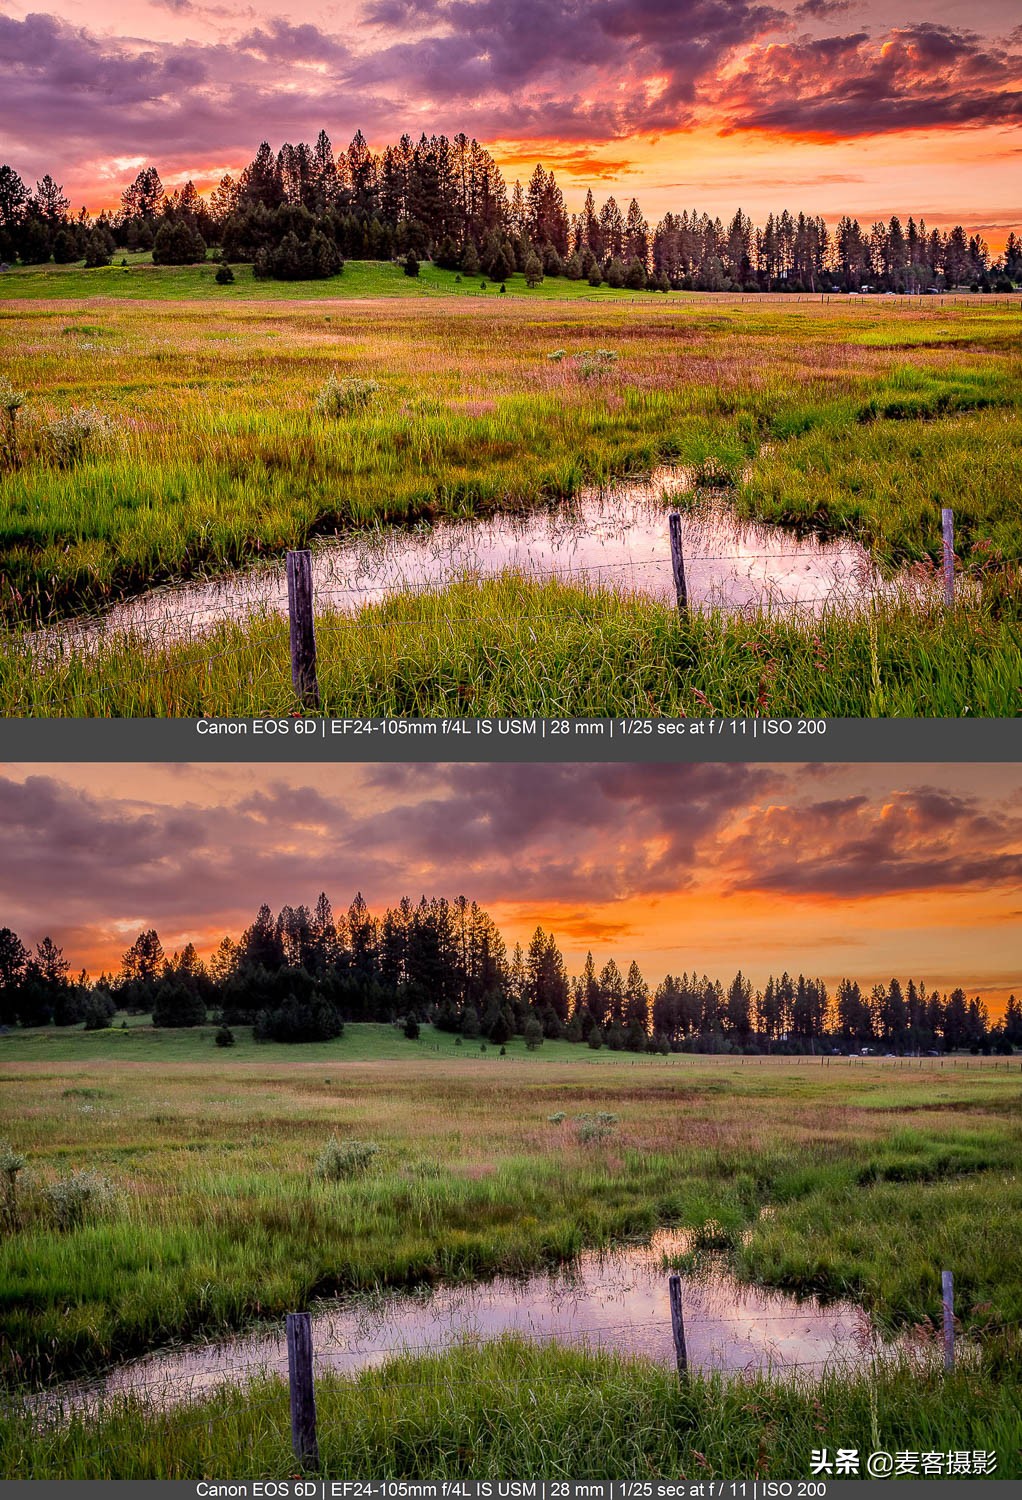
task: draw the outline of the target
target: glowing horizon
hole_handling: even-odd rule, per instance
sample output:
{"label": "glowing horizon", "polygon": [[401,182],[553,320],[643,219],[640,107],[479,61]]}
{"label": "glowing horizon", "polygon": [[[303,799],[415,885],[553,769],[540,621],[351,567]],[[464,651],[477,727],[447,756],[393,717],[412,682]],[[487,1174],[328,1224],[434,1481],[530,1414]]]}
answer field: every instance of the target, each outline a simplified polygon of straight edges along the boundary
{"label": "glowing horizon", "polygon": [[623,969],[633,957],[654,987],[666,973],[697,972],[727,982],[740,967],[757,988],[784,970],[823,978],[832,990],[842,976],[864,984],[913,979],[943,993],[959,984],[1000,1014],[1009,993],[1021,993],[1022,770],[1004,766],[310,766],[94,766],[0,768],[0,920],[33,944],[51,934],[76,969],[113,971],[140,930],[156,927],[168,956],[190,940],[206,956],[225,933],[237,939],[260,905],[312,904],[324,889],[339,913],[360,889],[375,915],[404,897],[464,895],[489,910],[509,945],[528,941],[537,924],[553,934],[574,974],[591,948],[598,968],[612,956]]}
{"label": "glowing horizon", "polygon": [[526,179],[538,160],[555,172],[573,211],[590,185],[599,201],[611,193],[624,205],[635,195],[652,225],[669,209],[697,208],[727,221],[740,206],[758,224],[784,208],[823,216],[832,226],[843,212],[867,225],[896,213],[942,228],[959,221],[999,251],[1009,230],[1022,225],[1017,127],[1022,115],[1022,34],[1013,0],[900,1],[895,13],[873,0],[786,0],[783,6],[747,0],[524,0],[511,11],[498,0],[319,0],[285,19],[274,0],[145,0],[129,9],[117,0],[55,0],[42,12],[22,0],[0,0],[0,117],[5,157],[31,184],[51,171],[76,206],[113,207],[140,166],[154,163],[169,188],[191,178],[202,191],[243,168],[264,138],[274,147],[328,130],[337,151],[361,128],[375,150],[407,133],[468,133],[490,149],[510,182]]}

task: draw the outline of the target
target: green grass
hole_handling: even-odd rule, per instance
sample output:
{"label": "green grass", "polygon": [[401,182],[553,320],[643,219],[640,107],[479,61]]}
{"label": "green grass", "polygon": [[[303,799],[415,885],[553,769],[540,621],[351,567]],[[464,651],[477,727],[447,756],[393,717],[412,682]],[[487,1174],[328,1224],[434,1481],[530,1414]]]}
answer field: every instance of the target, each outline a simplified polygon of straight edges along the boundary
{"label": "green grass", "polygon": [[[1022,713],[1022,648],[1018,583],[1003,575],[999,598],[946,611],[899,606],[846,615],[834,612],[809,625],[779,619],[693,614],[681,622],[674,608],[646,598],[509,576],[482,583],[465,582],[438,593],[400,595],[351,617],[326,611],[317,615],[318,674],[324,711],[338,717],[508,715],[649,717],[653,716],[1008,717]],[[25,636],[0,643],[0,715],[165,716],[279,715],[295,711],[286,618],[257,616],[176,645],[152,645],[144,638],[111,636],[93,652],[67,650],[43,659]]]}
{"label": "green grass", "polygon": [[[1017,1074],[989,1064],[971,1069],[896,1068],[881,1061],[828,1066],[775,1058],[759,1064],[697,1057],[636,1058],[546,1044],[534,1055],[515,1043],[504,1058],[427,1034],[418,1045],[383,1027],[350,1026],[340,1041],[320,1047],[214,1047],[209,1027],[178,1039],[137,1023],[124,1034],[16,1035],[0,1039],[0,1134],[29,1159],[20,1187],[18,1231],[0,1236],[0,1362],[8,1379],[37,1379],[103,1364],[169,1339],[221,1332],[301,1304],[317,1293],[529,1269],[664,1223],[697,1227],[712,1221],[752,1231],[739,1252],[740,1269],[763,1282],[859,1299],[892,1328],[935,1318],[941,1267],[955,1268],[962,1320],[1009,1350],[1022,1305],[1014,1226],[1019,1212]],[[58,1177],[83,1168],[109,1177],[115,1194],[78,1228],[54,1233],[43,1189]],[[333,1184],[314,1177],[314,1162],[331,1136],[375,1142],[381,1149],[365,1176]],[[607,1109],[620,1121],[603,1145],[587,1148],[572,1129],[549,1121]]]}
{"label": "green grass", "polygon": [[[433,1359],[403,1357],[351,1380],[324,1373],[317,1381],[317,1418],[323,1478],[413,1480],[530,1478],[588,1480],[808,1479],[813,1449],[858,1448],[862,1458],[880,1447],[893,1453],[995,1450],[999,1461],[993,1478],[1006,1480],[1022,1476],[1022,1421],[1015,1399],[1017,1387],[982,1374],[962,1374],[946,1379],[890,1372],[848,1380],[829,1375],[815,1386],[692,1378],[683,1390],[672,1373],[649,1364],[506,1340],[482,1347],[466,1347]],[[31,1479],[288,1479],[294,1474],[286,1388],[281,1381],[262,1379],[162,1413],[135,1400],[43,1432],[19,1415],[0,1416],[0,1467]]]}
{"label": "green grass", "polygon": [[[672,1373],[650,1364],[507,1340],[426,1358],[403,1357],[352,1379],[323,1374],[316,1383],[324,1472],[335,1477],[805,1477],[811,1448],[996,1449],[1001,1479],[1022,1474],[1018,1378],[1022,1277],[1015,1230],[1022,1209],[1017,1064],[907,1067],[887,1062],[605,1055],[563,1045],[482,1053],[426,1029],[419,1044],[384,1026],[355,1025],[324,1047],[255,1046],[240,1027],[234,1050],[215,1049],[211,1027],[171,1036],[134,1017],[125,1033],[27,1032],[0,1037],[0,1133],[28,1158],[18,1198],[19,1226],[0,1235],[0,1353],[10,1395],[0,1419],[0,1471],[33,1478],[282,1477],[293,1473],[285,1387],[259,1378],[165,1411],[135,1399],[108,1402],[100,1413],[40,1426],[18,1400],[31,1383],[101,1365],[178,1338],[222,1333],[304,1304],[317,1293],[527,1270],[662,1224],[727,1225],[740,1274],[802,1293],[857,1297],[889,1329],[938,1322],[940,1269],[954,1268],[958,1312],[980,1355],[949,1380],[902,1368],[784,1383],[694,1377],[683,1390]],[[107,1175],[115,1194],[78,1228],[57,1233],[47,1219],[44,1186],[76,1168]],[[381,1149],[363,1176],[329,1183],[313,1175],[314,1162],[329,1138],[373,1141]],[[549,1117],[608,1110],[619,1118],[611,1137],[594,1149]]]}
{"label": "green grass", "polygon": [[[501,296],[499,283],[482,276],[468,277],[422,262],[418,278],[407,277],[399,264],[350,260],[339,277],[319,282],[285,282],[255,279],[251,265],[233,265],[235,283],[223,287],[215,282],[217,265],[170,267],[153,266],[150,252],[116,253],[111,266],[86,269],[82,264],[17,267],[3,274],[0,289],[4,300],[122,298],[155,300],[208,299],[216,305],[243,299],[325,301],[386,297],[419,297],[445,295],[483,298]],[[590,286],[587,281],[573,282],[563,278],[548,279],[530,289],[521,274],[509,278],[503,300],[513,296],[534,300],[657,301],[659,294]],[[685,295],[674,293],[662,300],[685,301]]]}
{"label": "green grass", "polygon": [[[800,303],[657,295],[589,300],[566,281],[521,298],[441,294],[446,272],[415,285],[395,267],[352,264],[342,276],[345,297],[303,296],[308,287],[243,281],[218,289],[211,268],[156,268],[139,261],[124,270],[47,267],[10,273],[3,285],[23,290],[0,304],[5,376],[29,397],[17,420],[20,465],[0,474],[0,616],[8,622],[0,689],[7,713],[174,712],[173,702],[237,703],[239,682],[255,708],[278,704],[285,680],[273,665],[264,679],[262,629],[224,634],[174,661],[168,688],[159,644],[135,643],[140,656],[108,705],[89,663],[47,671],[24,627],[95,609],[159,583],[235,570],[324,534],[543,504],[668,462],[724,478],[737,513],[827,536],[852,535],[886,568],[940,559],[942,506],[954,506],[957,554],[965,571],[988,582],[985,610],[951,623],[884,621],[876,648],[860,623],[833,621],[824,632],[844,659],[819,690],[792,631],[766,622],[672,626],[663,609],[523,587],[523,609],[564,625],[578,656],[564,666],[559,642],[535,631],[546,681],[528,686],[529,664],[489,607],[515,585],[493,587],[476,630],[455,595],[435,606],[409,597],[365,617],[358,631],[371,636],[386,619],[388,643],[367,653],[377,670],[353,681],[343,662],[329,693],[338,707],[366,703],[374,713],[403,698],[446,704],[454,693],[510,710],[581,701],[571,670],[584,681],[587,712],[642,713],[644,698],[695,711],[674,676],[645,667],[649,655],[671,667],[721,644],[723,668],[701,657],[697,692],[735,714],[760,701],[821,712],[929,715],[1017,711],[1017,605],[1006,606],[1022,551],[1019,314],[1016,306]],[[364,412],[332,421],[317,411],[315,396],[331,373],[375,382],[378,390]],[[74,407],[95,409],[109,424],[81,457],[62,460],[53,424]],[[422,683],[411,621],[430,613],[461,665],[439,639]],[[617,356],[590,379],[570,356],[599,347]]]}
{"label": "green grass", "polygon": [[[111,1028],[86,1033],[80,1026],[19,1029],[0,1037],[0,1064],[33,1061],[81,1062],[87,1060],[206,1062],[223,1059],[227,1054],[215,1045],[216,1024],[184,1029],[153,1028],[149,1016],[120,1016]],[[253,1041],[251,1025],[234,1027],[235,1043],[229,1054],[229,1063],[339,1060],[343,1063],[418,1059],[425,1065],[485,1057],[500,1059],[500,1048],[484,1039],[464,1040],[424,1023],[419,1040],[406,1039],[401,1028],[369,1022],[349,1025],[339,1040],[302,1044],[296,1053],[293,1044]],[[546,1040],[531,1054],[520,1036],[505,1044],[507,1057],[565,1062],[579,1057],[579,1049],[568,1042]],[[627,1064],[634,1061],[633,1055],[621,1053],[614,1057]]]}
{"label": "green grass", "polygon": [[[168,297],[148,302],[10,302],[0,312],[10,381],[30,397],[20,416],[22,466],[0,477],[1,608],[12,621],[73,612],[168,579],[227,569],[303,542],[320,531],[444,515],[465,515],[572,495],[583,483],[646,470],[664,459],[730,474],[739,508],[774,521],[854,533],[887,562],[939,556],[941,503],[956,504],[961,557],[1022,558],[1017,407],[1020,371],[1015,314],[968,305],[939,313],[898,306],[856,313],[843,308],[721,305],[710,313],[707,302],[577,305],[550,301],[499,306],[463,299],[373,300],[372,311],[340,303],[248,301],[226,308]],[[56,463],[48,433],[51,420],[74,405],[95,407],[111,420],[114,434],[70,468]],[[377,381],[379,393],[364,415],[332,422],[316,412],[315,395],[331,371]],[[921,319],[928,326],[949,322],[970,341],[967,350],[924,345],[878,349],[859,342],[867,326],[914,328]],[[618,359],[595,379],[581,379],[572,361],[550,362],[550,352],[607,346]]]}

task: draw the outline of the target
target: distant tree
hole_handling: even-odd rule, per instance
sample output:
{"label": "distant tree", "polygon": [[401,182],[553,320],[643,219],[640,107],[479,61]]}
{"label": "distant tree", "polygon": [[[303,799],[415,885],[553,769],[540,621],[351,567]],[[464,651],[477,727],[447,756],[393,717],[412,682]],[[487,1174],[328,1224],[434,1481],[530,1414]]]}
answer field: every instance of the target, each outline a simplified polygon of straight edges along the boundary
{"label": "distant tree", "polygon": [[86,268],[97,268],[109,265],[111,261],[111,253],[104,236],[94,230],[86,239],[84,247],[84,261]]}
{"label": "distant tree", "polygon": [[531,288],[541,283],[543,279],[543,265],[538,255],[533,250],[526,259],[523,269],[527,285]]}
{"label": "distant tree", "polygon": [[523,1034],[526,1046],[530,1051],[535,1050],[541,1045],[544,1039],[543,1027],[537,1019],[533,1018],[526,1023]]}
{"label": "distant tree", "polygon": [[52,248],[53,260],[58,264],[70,264],[78,260],[81,256],[81,248],[78,236],[74,229],[63,225],[54,236]]}
{"label": "distant tree", "polygon": [[141,169],[133,182],[122,194],[122,211],[125,219],[137,219],[153,221],[162,213],[166,202],[165,194],[158,170],[151,166]]}
{"label": "distant tree", "polygon": [[644,290],[647,285],[647,272],[642,262],[636,256],[628,264],[625,279],[626,286],[633,290]]}
{"label": "distant tree", "polygon": [[62,187],[58,185],[50,175],[46,174],[41,181],[37,182],[34,203],[35,210],[54,228],[66,221],[70,208],[70,201],[65,195]]}
{"label": "distant tree", "polygon": [[420,1036],[420,1023],[414,1015],[409,1015],[406,1020],[403,1029],[405,1037],[411,1040],[418,1040]]}
{"label": "distant tree", "polygon": [[164,219],[156,232],[152,250],[153,263],[159,265],[186,265],[204,261],[206,256],[206,244],[195,225],[186,218]]}
{"label": "distant tree", "polygon": [[413,278],[418,278],[420,270],[419,262],[413,251],[409,250],[403,264],[403,270],[406,277]]}
{"label": "distant tree", "polygon": [[166,1028],[189,1028],[204,1024],[206,1020],[206,1004],[202,997],[186,985],[176,980],[164,980],[156,989],[151,1018],[155,1027]]}
{"label": "distant tree", "polygon": [[323,999],[300,999],[291,993],[278,1007],[261,1011],[254,1025],[253,1034],[256,1040],[295,1043],[336,1039],[343,1033],[343,1023],[336,1007]]}
{"label": "distant tree", "polygon": [[28,951],[16,933],[8,927],[1,927],[0,932],[0,1026],[13,1026],[18,1018],[18,1001],[28,955]]}
{"label": "distant tree", "polygon": [[116,1006],[112,996],[106,991],[98,988],[91,991],[84,1000],[81,1012],[86,1032],[109,1028],[116,1012]]}
{"label": "distant tree", "polygon": [[13,234],[23,219],[29,200],[29,191],[19,174],[9,164],[2,164],[0,168],[0,229]]}

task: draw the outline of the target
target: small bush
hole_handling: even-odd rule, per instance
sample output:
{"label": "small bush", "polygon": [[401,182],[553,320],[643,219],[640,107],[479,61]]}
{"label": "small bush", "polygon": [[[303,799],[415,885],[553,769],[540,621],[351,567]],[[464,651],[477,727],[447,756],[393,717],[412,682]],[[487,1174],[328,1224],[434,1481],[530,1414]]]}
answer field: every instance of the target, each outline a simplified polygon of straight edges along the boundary
{"label": "small bush", "polygon": [[225,262],[218,267],[215,276],[215,280],[218,285],[229,285],[234,283],[236,278],[230,265]]}
{"label": "small bush", "polygon": [[26,1157],[16,1152],[6,1141],[0,1141],[0,1189],[3,1195],[0,1205],[0,1222],[13,1229],[19,1227],[19,1216],[17,1200],[17,1177],[26,1165]]}
{"label": "small bush", "polygon": [[223,1024],[217,1031],[214,1038],[216,1047],[232,1047],[237,1043],[234,1034],[230,1028]]}
{"label": "small bush", "polygon": [[616,352],[602,348],[593,350],[583,350],[574,356],[575,371],[579,378],[585,380],[599,378],[608,373],[610,369],[618,360]]}
{"label": "small bush", "polygon": [[351,415],[366,409],[379,388],[375,381],[353,377],[338,379],[335,373],[331,373],[316,399],[316,407],[325,417],[336,418]]}
{"label": "small bush", "polygon": [[558,1111],[548,1117],[548,1122],[557,1125],[561,1124],[566,1118],[566,1113],[563,1111]]}
{"label": "small bush", "polygon": [[547,360],[560,363],[566,356],[566,351],[563,349],[558,349],[547,354]]}
{"label": "small bush", "polygon": [[96,453],[107,443],[114,433],[114,425],[110,418],[96,408],[72,408],[69,412],[47,424],[44,433],[44,446],[54,464],[61,469],[69,469]]}
{"label": "small bush", "polygon": [[313,1175],[327,1181],[338,1181],[348,1179],[365,1172],[381,1149],[376,1143],[354,1140],[341,1142],[332,1137],[316,1161]]}
{"label": "small bush", "polygon": [[403,1028],[404,1036],[411,1040],[418,1040],[420,1035],[420,1026],[418,1021],[415,1017],[410,1015],[406,1020]]}
{"label": "small bush", "polygon": [[6,379],[0,378],[0,410],[3,414],[3,422],[0,428],[0,467],[13,470],[19,466],[20,460],[16,423],[18,410],[25,404],[27,398],[25,393],[17,391]]}
{"label": "small bush", "polygon": [[67,1230],[76,1228],[93,1218],[113,1199],[113,1188],[108,1179],[99,1174],[87,1171],[77,1171],[43,1188],[43,1196],[58,1229]]}
{"label": "small bush", "polygon": [[605,1112],[599,1112],[595,1114],[584,1114],[578,1117],[576,1125],[576,1133],[579,1143],[583,1145],[594,1145],[602,1143],[611,1135],[617,1123],[617,1115]]}

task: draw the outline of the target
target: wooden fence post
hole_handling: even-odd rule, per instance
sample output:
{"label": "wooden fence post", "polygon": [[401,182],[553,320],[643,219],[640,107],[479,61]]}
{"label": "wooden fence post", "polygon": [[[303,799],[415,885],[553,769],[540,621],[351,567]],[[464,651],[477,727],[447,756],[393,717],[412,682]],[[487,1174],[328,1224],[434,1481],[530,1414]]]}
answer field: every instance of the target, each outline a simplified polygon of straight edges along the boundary
{"label": "wooden fence post", "polygon": [[682,547],[681,528],[681,519],[679,513],[672,513],[669,518],[669,529],[673,575],[676,592],[677,606],[680,614],[684,615],[687,610],[688,599]]}
{"label": "wooden fence post", "polygon": [[954,1301],[953,1273],[945,1270],[942,1274],[943,1328],[944,1350],[944,1372],[953,1372],[955,1361]]}
{"label": "wooden fence post", "polygon": [[683,1317],[681,1289],[681,1280],[679,1274],[671,1274],[669,1278],[669,1291],[672,1331],[675,1347],[678,1373],[681,1380],[686,1380],[688,1371],[688,1362]]}
{"label": "wooden fence post", "polygon": [[953,510],[949,508],[942,508],[943,556],[944,588],[946,606],[954,605],[954,533]]}
{"label": "wooden fence post", "polygon": [[313,1372],[311,1320],[308,1313],[288,1313],[286,1319],[292,1444],[295,1456],[303,1467],[318,1468],[319,1464]]}
{"label": "wooden fence post", "polygon": [[287,552],[287,575],[290,633],[290,648],[293,685],[303,707],[313,709],[321,707],[317,677],[311,553],[308,549]]}

